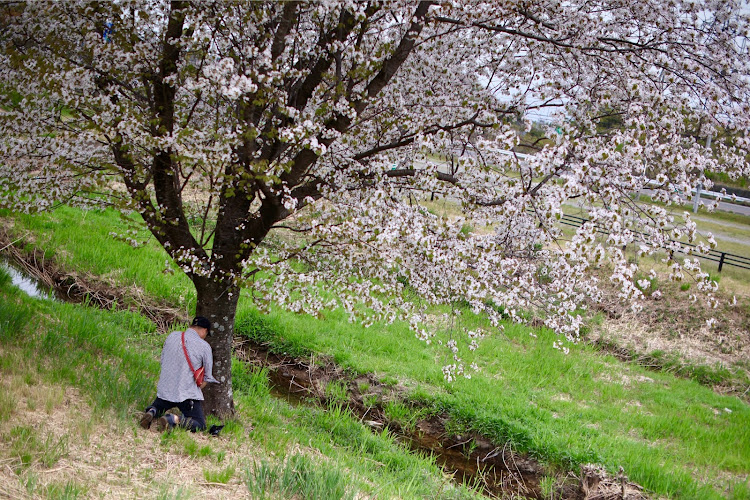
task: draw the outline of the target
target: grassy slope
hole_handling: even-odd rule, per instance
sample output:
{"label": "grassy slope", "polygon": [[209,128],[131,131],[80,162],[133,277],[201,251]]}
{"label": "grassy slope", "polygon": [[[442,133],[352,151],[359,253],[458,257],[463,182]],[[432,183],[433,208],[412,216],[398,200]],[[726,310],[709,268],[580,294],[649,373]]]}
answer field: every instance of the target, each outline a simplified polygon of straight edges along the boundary
{"label": "grassy slope", "polygon": [[158,353],[163,337],[154,333],[154,326],[135,313],[98,311],[87,307],[30,299],[9,284],[9,277],[0,269],[0,441],[0,497],[91,498],[115,495],[164,498],[289,497],[328,499],[363,495],[379,498],[475,498],[475,492],[452,486],[432,460],[406,451],[387,433],[375,434],[340,408],[325,409],[292,406],[271,396],[266,374],[237,364],[235,393],[238,418],[228,422],[219,439],[179,431],[163,435],[139,429],[133,411],[143,407],[153,398],[159,366]]}
{"label": "grassy slope", "polygon": [[[457,429],[473,428],[503,443],[508,440],[518,449],[565,468],[588,462],[602,463],[614,472],[621,465],[632,480],[661,495],[679,498],[750,498],[747,484],[750,462],[750,408],[737,399],[720,396],[695,383],[616,361],[578,345],[566,356],[551,347],[554,336],[546,331],[537,331],[538,338],[530,338],[528,329],[507,324],[505,334],[485,339],[474,359],[483,369],[471,379],[449,384],[443,383],[438,352],[420,342],[402,325],[376,325],[368,329],[350,324],[337,312],[327,313],[323,321],[274,310],[265,322],[268,337],[282,337],[289,344],[331,355],[338,362],[358,372],[374,371],[387,379],[398,380],[411,389],[414,398],[432,408],[445,408],[452,414]],[[27,230],[36,235],[37,243],[78,271],[113,277],[126,286],[139,285],[150,295],[171,300],[189,308],[193,295],[184,276],[161,274],[166,255],[153,244],[137,250],[106,237],[118,220],[113,213],[88,212],[83,221],[78,211],[65,208],[50,216],[21,217],[14,232],[20,235]],[[246,297],[239,306],[243,315],[254,315]],[[483,320],[464,315],[467,327]]]}

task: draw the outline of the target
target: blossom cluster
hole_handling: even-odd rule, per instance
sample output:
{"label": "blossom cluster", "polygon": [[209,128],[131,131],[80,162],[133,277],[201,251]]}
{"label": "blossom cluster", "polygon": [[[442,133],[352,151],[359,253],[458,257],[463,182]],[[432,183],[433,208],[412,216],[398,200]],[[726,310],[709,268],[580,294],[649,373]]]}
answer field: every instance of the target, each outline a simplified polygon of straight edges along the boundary
{"label": "blossom cluster", "polygon": [[[602,2],[544,0],[522,5],[513,0],[430,3],[315,2],[175,3],[153,0],[127,0],[102,7],[98,2],[34,2],[5,5],[0,18],[0,206],[18,211],[43,210],[61,202],[90,207],[109,203],[138,213],[177,266],[200,287],[220,282],[235,305],[239,287],[250,287],[257,301],[311,314],[339,307],[368,326],[377,321],[406,320],[420,339],[431,343],[437,333],[421,303],[451,307],[459,300],[500,330],[504,322],[536,319],[562,335],[555,345],[563,351],[579,338],[587,305],[602,298],[602,280],[638,311],[647,285],[624,249],[634,249],[641,255],[663,255],[673,280],[695,279],[697,292],[708,307],[716,306],[716,286],[690,253],[704,254],[716,244],[711,234],[702,239],[688,213],[677,218],[672,211],[696,185],[711,186],[707,172],[750,175],[750,58],[747,53],[748,16],[740,1]],[[468,374],[461,352],[476,350],[485,332],[449,330],[450,340],[434,342],[445,350],[445,379]],[[589,220],[567,237],[560,224],[566,214],[582,210]],[[457,208],[447,216],[435,212],[435,198]],[[636,201],[645,191],[661,206]]]}

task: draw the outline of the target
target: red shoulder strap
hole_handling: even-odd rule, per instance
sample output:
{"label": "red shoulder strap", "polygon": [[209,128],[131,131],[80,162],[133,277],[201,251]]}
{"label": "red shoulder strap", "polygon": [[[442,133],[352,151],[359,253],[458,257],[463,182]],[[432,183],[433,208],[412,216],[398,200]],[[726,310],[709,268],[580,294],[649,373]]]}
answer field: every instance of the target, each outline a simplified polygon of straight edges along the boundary
{"label": "red shoulder strap", "polygon": [[191,372],[195,373],[195,371],[192,364],[187,351],[185,341],[185,331],[183,331],[182,334],[182,345],[184,353],[185,356]]}

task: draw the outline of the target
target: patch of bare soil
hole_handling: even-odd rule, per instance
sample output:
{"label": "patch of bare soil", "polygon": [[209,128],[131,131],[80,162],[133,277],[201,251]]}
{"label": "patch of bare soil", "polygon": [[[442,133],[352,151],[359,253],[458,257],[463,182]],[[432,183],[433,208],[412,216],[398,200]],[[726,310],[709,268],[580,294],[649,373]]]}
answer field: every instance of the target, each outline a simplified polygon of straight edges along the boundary
{"label": "patch of bare soil", "polygon": [[[170,498],[179,493],[188,494],[197,498],[249,498],[248,490],[238,477],[231,478],[227,484],[207,483],[203,470],[214,471],[241,460],[240,455],[229,448],[220,466],[213,457],[191,456],[176,449],[161,445],[160,435],[154,430],[146,431],[108,417],[107,412],[100,413],[89,405],[75,389],[34,382],[32,386],[24,382],[24,377],[3,373],[3,390],[10,390],[17,395],[15,409],[7,420],[0,423],[0,498],[21,499],[46,497],[52,491],[60,491],[67,486],[87,498],[132,498],[155,497],[162,493]],[[216,439],[197,433],[189,436],[201,447],[216,446]],[[252,450],[244,449],[243,456],[253,456]],[[22,428],[28,429],[21,437],[18,430]],[[37,443],[30,447],[23,439]],[[59,445],[54,451],[50,447]]]}
{"label": "patch of bare soil", "polygon": [[[719,393],[736,395],[748,400],[750,394],[750,298],[737,296],[735,304],[733,295],[719,289],[718,296],[718,306],[713,310],[690,298],[691,291],[682,291],[678,284],[669,283],[660,287],[662,295],[659,299],[647,298],[643,304],[643,310],[636,314],[625,305],[612,298],[594,306],[606,315],[603,323],[593,328],[586,340],[625,361],[632,361],[656,370],[667,369],[679,375],[688,376],[696,371],[690,367],[704,367],[716,373],[725,369],[725,375],[708,376],[695,378],[700,382],[710,386]],[[726,369],[732,375],[726,377]],[[713,317],[715,324],[709,324]],[[612,297],[617,292],[611,291]]]}

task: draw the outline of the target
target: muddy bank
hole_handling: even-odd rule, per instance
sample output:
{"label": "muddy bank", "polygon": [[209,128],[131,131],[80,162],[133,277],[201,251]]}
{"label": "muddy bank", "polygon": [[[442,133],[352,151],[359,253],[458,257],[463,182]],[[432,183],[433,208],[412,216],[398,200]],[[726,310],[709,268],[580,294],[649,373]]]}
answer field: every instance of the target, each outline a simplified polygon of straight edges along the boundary
{"label": "muddy bank", "polygon": [[[622,476],[615,478],[596,466],[584,466],[580,470],[564,475],[547,470],[538,461],[516,452],[509,443],[496,443],[476,433],[455,434],[449,431],[449,416],[446,412],[432,413],[415,421],[403,422],[389,418],[385,410],[385,403],[398,401],[411,406],[415,413],[420,413],[414,403],[409,403],[406,391],[397,387],[382,383],[372,375],[352,376],[329,360],[317,358],[316,362],[275,354],[266,346],[238,337],[234,346],[236,355],[245,362],[268,369],[270,379],[277,393],[306,403],[329,404],[325,388],[332,382],[337,382],[347,388],[346,407],[375,431],[387,428],[413,449],[434,454],[439,464],[458,482],[473,485],[490,497],[510,497],[576,499],[646,499],[642,489]],[[99,281],[93,276],[84,276],[64,270],[37,250],[29,250],[12,244],[3,229],[0,233],[0,248],[3,254],[56,294],[62,300],[85,303],[99,307],[135,310],[153,320],[162,331],[169,331],[172,323],[187,321],[183,311],[147,299],[135,289],[124,289]]]}

